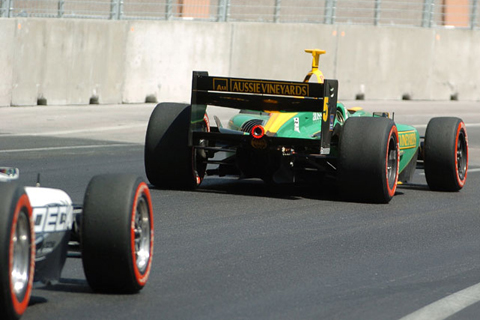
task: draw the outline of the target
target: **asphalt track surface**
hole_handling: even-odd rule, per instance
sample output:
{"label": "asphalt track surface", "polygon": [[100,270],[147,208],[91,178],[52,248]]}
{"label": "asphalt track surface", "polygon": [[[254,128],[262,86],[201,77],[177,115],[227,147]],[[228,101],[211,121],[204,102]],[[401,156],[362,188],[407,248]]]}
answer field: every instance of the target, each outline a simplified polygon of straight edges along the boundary
{"label": "asphalt track surface", "polygon": [[[422,171],[418,171],[412,184],[399,187],[396,195],[388,206],[342,202],[326,186],[272,190],[259,181],[208,177],[197,191],[192,192],[152,189],[155,224],[155,245],[152,272],[147,286],[137,295],[115,295],[93,294],[87,285],[80,259],[68,259],[59,283],[35,289],[28,309],[22,319],[292,319],[444,319],[477,319],[480,312],[480,169],[480,103],[452,102],[354,102],[347,105],[361,105],[371,111],[395,111],[396,122],[414,124],[423,132],[430,116],[455,115],[463,118],[467,125],[470,150],[469,174],[465,188],[457,193],[432,192],[428,190]],[[143,176],[143,143],[148,119],[154,104],[109,106],[0,108],[0,165],[19,167],[21,172],[20,182],[33,186],[40,172],[42,186],[60,188],[69,193],[75,203],[81,202],[88,182],[94,174],[128,172]]]}

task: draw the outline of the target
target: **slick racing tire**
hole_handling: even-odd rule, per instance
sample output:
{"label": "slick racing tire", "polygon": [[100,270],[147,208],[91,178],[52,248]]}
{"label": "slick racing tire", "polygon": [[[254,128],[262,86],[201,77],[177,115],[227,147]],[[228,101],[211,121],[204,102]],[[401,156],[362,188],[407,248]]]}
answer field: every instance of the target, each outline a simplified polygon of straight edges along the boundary
{"label": "slick racing tire", "polygon": [[395,124],[391,119],[378,117],[353,117],[346,120],[339,140],[338,177],[338,187],[344,197],[353,201],[377,203],[388,203],[394,195],[397,187],[399,164],[398,130]]}
{"label": "slick racing tire", "polygon": [[[190,124],[190,120],[191,106],[186,104],[172,103],[160,103],[155,108],[149,120],[146,136],[144,155],[144,159],[146,174],[149,181],[154,185],[161,188],[178,189],[195,189],[202,181],[206,172],[205,153],[202,151],[195,152],[192,147],[188,147],[188,139]],[[208,121],[205,121],[204,128],[206,132],[208,129]]]}
{"label": "slick racing tire", "polygon": [[116,293],[135,293],[139,291],[146,285],[151,269],[153,253],[154,233],[153,214],[150,194],[147,184],[140,178],[134,175],[123,174],[119,175],[105,175],[95,176],[90,182],[85,193],[83,213],[80,230],[81,249],[83,266],[86,278],[90,286],[95,292]]}
{"label": "slick racing tire", "polygon": [[23,187],[15,183],[0,183],[0,319],[4,319],[8,320],[20,318],[27,308],[31,295],[34,276],[35,250],[34,230],[32,214],[32,209],[28,198]]}
{"label": "slick racing tire", "polygon": [[426,129],[424,147],[424,163],[425,175],[429,189],[437,191],[458,191],[464,187],[467,178],[468,160],[468,140],[465,125],[461,119],[453,117],[439,117],[430,119]]}

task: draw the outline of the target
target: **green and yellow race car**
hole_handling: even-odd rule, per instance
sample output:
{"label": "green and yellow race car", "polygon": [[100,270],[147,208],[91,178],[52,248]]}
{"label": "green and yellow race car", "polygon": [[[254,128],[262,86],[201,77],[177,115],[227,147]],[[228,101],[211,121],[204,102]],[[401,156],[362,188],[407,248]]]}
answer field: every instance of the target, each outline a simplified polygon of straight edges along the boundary
{"label": "green and yellow race car", "polygon": [[[226,176],[233,175],[243,178],[259,178],[271,184],[282,184],[304,182],[332,181],[343,198],[350,201],[388,203],[394,195],[398,184],[410,181],[416,168],[424,167],[427,184],[432,190],[459,191],[466,182],[468,162],[468,139],[464,122],[460,118],[449,117],[431,118],[423,138],[413,126],[395,123],[388,112],[370,113],[358,108],[347,108],[343,103],[337,102],[338,90],[338,80],[325,79],[318,67],[320,55],[326,51],[314,49],[305,51],[313,55],[312,69],[302,82],[265,80],[209,76],[207,72],[193,72],[191,104],[161,103],[156,106],[149,120],[145,146],[145,166],[147,177],[153,185],[164,188],[191,189],[198,187],[206,175]],[[227,126],[214,114],[215,125],[210,125],[209,106],[225,107],[240,110],[229,118]]]}

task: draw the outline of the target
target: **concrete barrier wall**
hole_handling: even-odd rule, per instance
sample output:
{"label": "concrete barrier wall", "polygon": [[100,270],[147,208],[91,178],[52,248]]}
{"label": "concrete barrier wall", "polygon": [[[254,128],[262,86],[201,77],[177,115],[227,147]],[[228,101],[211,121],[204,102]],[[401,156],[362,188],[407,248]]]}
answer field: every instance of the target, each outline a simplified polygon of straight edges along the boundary
{"label": "concrete barrier wall", "polygon": [[343,25],[232,23],[218,23],[183,21],[122,21],[24,18],[20,19],[0,19],[0,68],[0,106],[13,105],[35,105],[42,102],[51,105],[102,103],[135,103],[148,101],[186,101],[190,100],[191,76],[193,70],[206,71],[213,75],[302,81],[311,66],[311,57],[304,52],[304,48],[321,48],[328,52],[320,57],[320,66],[327,78],[337,78],[340,82],[340,99],[351,100],[363,95],[367,99],[387,99],[448,100],[455,97],[461,100],[480,100],[480,32],[470,30],[405,28]]}
{"label": "concrete barrier wall", "polygon": [[12,89],[13,63],[14,62],[13,55],[14,39],[13,35],[15,31],[15,20],[5,19],[0,19],[0,80],[0,106],[10,105],[12,93]]}
{"label": "concrete barrier wall", "polygon": [[469,30],[437,30],[434,36],[434,51],[432,55],[431,86],[430,99],[435,99],[442,100],[449,97],[447,93],[458,94],[458,100],[471,100],[476,101],[480,100],[480,31],[473,32]]}
{"label": "concrete barrier wall", "polygon": [[233,28],[232,24],[214,23],[182,22],[154,22],[138,21],[129,23],[129,28],[126,45],[125,77],[124,81],[123,102],[129,103],[144,102],[146,97],[154,95],[158,101],[186,101],[190,99],[192,71],[208,71],[212,74],[229,75],[231,52],[231,34]]}
{"label": "concrete barrier wall", "polygon": [[15,23],[15,31],[13,35],[13,70],[11,105],[36,105],[38,101],[44,101],[48,104],[56,105],[71,104],[89,104],[92,98],[98,97],[102,103],[117,103],[121,101],[124,78],[125,44],[127,23],[123,22],[71,20],[55,19],[17,19]]}

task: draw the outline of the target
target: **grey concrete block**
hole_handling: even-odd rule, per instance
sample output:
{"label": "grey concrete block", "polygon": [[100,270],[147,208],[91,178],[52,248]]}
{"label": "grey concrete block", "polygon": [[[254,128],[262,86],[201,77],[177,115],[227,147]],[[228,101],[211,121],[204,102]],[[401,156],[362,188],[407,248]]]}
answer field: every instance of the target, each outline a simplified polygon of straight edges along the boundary
{"label": "grey concrete block", "polygon": [[0,73],[0,106],[8,106],[11,104],[12,90],[13,65],[14,55],[14,37],[16,25],[15,24],[15,20],[5,19],[0,19],[0,41],[2,48],[0,51],[0,70],[2,70]]}

